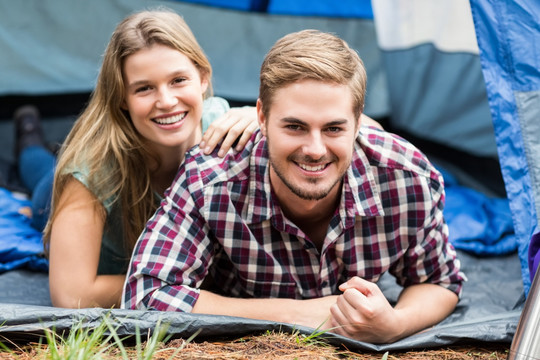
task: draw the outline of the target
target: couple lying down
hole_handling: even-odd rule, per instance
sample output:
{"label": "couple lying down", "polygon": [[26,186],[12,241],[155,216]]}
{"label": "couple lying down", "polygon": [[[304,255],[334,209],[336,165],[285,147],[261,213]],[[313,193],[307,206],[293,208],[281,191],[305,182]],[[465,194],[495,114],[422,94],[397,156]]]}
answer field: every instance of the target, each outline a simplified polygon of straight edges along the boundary
{"label": "couple lying down", "polygon": [[[337,36],[309,29],[284,36],[270,49],[261,66],[259,97],[255,108],[230,109],[224,100],[211,97],[211,66],[183,19],[169,10],[152,10],[131,14],[118,25],[108,46],[91,101],[70,132],[56,164],[51,212],[43,237],[50,257],[50,291],[55,307],[117,307],[229,315],[320,327],[357,340],[376,343],[390,343],[437,323],[454,311],[465,279],[449,239],[443,215],[444,197],[442,177],[419,150],[403,139],[381,130],[377,123],[362,114],[366,87],[366,73],[359,55]],[[396,304],[390,304],[375,282],[388,270],[404,288]]]}

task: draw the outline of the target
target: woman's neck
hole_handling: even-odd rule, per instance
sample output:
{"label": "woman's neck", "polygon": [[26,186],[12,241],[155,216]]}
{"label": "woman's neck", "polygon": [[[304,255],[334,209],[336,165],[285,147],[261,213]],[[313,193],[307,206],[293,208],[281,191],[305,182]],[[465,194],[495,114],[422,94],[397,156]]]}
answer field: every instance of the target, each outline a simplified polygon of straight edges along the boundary
{"label": "woman's neck", "polygon": [[177,173],[179,165],[183,161],[185,152],[182,148],[177,150],[166,155],[164,154],[159,154],[159,164],[154,162],[154,166],[151,166],[151,181],[153,190],[162,195],[165,191],[172,183]]}
{"label": "woman's neck", "polygon": [[154,150],[160,162],[149,168],[153,169],[151,176],[153,189],[162,195],[167,188],[172,184],[180,165],[184,160],[186,152],[192,147],[200,142],[202,137],[202,125],[199,125],[198,129],[195,130],[189,140],[176,147],[155,147]]}

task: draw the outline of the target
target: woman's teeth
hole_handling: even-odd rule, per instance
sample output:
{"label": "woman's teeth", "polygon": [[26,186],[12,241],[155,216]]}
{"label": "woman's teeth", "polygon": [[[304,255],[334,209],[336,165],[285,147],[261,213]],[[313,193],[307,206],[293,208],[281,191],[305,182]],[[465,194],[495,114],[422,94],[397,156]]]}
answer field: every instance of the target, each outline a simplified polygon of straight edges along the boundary
{"label": "woman's teeth", "polygon": [[184,113],[170,117],[164,118],[154,118],[153,120],[159,124],[164,125],[172,124],[182,120],[186,115],[188,113]]}
{"label": "woman's teeth", "polygon": [[323,170],[325,167],[325,165],[310,166],[305,164],[299,164],[299,166],[303,169],[307,171],[311,171],[313,172]]}

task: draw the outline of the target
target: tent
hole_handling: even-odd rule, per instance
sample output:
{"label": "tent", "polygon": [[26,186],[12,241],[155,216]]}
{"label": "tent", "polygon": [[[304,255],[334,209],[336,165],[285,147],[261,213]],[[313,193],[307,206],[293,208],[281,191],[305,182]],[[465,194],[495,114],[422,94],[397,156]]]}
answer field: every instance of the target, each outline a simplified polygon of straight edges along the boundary
{"label": "tent", "polygon": [[[0,83],[0,134],[1,161],[10,165],[13,131],[8,120],[17,104],[31,100],[38,103],[48,119],[44,124],[50,141],[61,141],[78,110],[66,114],[67,107],[84,104],[84,97],[92,90],[103,49],[116,23],[128,13],[142,8],[163,5],[182,14],[207,53],[214,68],[214,92],[234,103],[254,103],[258,90],[258,70],[265,53],[278,38],[287,33],[308,27],[337,33],[359,52],[367,67],[368,85],[365,112],[419,146],[444,173],[447,184],[447,208],[456,210],[446,214],[468,278],[463,299],[450,317],[433,328],[395,343],[376,346],[332,335],[330,340],[353,349],[389,350],[419,348],[473,341],[510,342],[516,328],[530,280],[527,256],[529,241],[538,222],[539,169],[538,164],[539,145],[535,140],[540,132],[539,113],[540,52],[529,44],[540,36],[539,21],[540,5],[533,0],[518,0],[506,5],[485,0],[424,0],[330,1],[239,0],[231,1],[194,0],[190,1],[110,0],[59,3],[53,0],[17,2],[0,0],[0,65],[4,70]],[[67,310],[50,307],[46,273],[31,271],[26,266],[0,275],[0,335],[25,339],[42,333],[44,328],[69,329],[77,319],[85,318],[89,327],[106,313],[114,315],[127,335],[138,329],[152,329],[158,317],[164,317],[174,335],[187,337],[200,327],[204,336],[233,336],[271,329],[292,330],[291,325],[224,317],[98,309]],[[398,289],[385,277],[379,284],[389,299],[396,299]],[[464,212],[464,204],[473,202],[479,206]],[[508,14],[521,19],[510,23]]]}

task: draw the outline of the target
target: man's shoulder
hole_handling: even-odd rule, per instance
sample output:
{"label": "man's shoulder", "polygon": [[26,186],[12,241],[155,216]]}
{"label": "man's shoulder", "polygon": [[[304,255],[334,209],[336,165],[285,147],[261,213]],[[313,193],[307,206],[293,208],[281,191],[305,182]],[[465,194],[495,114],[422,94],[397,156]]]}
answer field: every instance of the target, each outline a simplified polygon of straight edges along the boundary
{"label": "man's shoulder", "polygon": [[411,143],[398,135],[389,132],[363,126],[357,138],[355,149],[357,154],[364,156],[365,161],[369,161],[369,165],[382,168],[414,172],[420,175],[431,177],[436,170],[423,152]]}
{"label": "man's shoulder", "polygon": [[264,146],[262,136],[258,130],[251,137],[242,151],[236,151],[232,149],[223,157],[219,157],[217,154],[220,144],[216,148],[211,154],[205,155],[197,146],[191,149],[186,155],[184,162],[181,166],[186,178],[195,180],[201,183],[202,186],[210,186],[224,182],[235,182],[247,180],[251,176],[253,176],[256,170],[252,165],[256,165],[262,163],[260,148]]}

